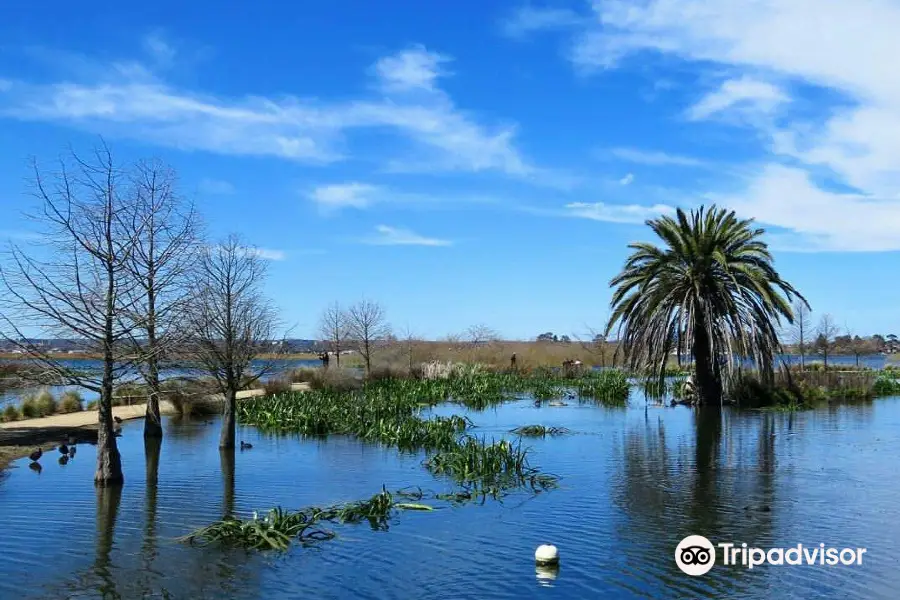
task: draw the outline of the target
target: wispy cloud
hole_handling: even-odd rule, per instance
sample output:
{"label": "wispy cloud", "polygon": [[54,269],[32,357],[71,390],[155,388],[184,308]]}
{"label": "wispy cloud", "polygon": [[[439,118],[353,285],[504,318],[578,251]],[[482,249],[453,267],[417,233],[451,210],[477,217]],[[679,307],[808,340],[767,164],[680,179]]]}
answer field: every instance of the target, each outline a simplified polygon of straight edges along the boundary
{"label": "wispy cloud", "polygon": [[288,257],[284,251],[280,250],[261,248],[255,248],[254,250],[257,255],[261,258],[266,260],[277,261],[283,261]]}
{"label": "wispy cloud", "polygon": [[362,240],[364,243],[372,245],[404,245],[427,246],[437,247],[438,246],[451,246],[452,242],[448,240],[428,237],[416,233],[408,229],[401,228],[384,225],[378,225],[376,228],[377,235]]}
{"label": "wispy cloud", "polygon": [[435,84],[438,77],[450,74],[442,69],[441,65],[451,61],[450,57],[437,53],[428,51],[420,45],[411,49],[381,58],[375,65],[374,69],[385,91],[390,92],[417,90],[435,91]]}
{"label": "wispy cloud", "polygon": [[522,6],[501,21],[501,30],[507,37],[520,38],[535,32],[570,28],[583,24],[586,18],[570,9],[561,8]]}
{"label": "wispy cloud", "polygon": [[234,185],[227,181],[218,179],[204,178],[198,183],[198,191],[203,194],[212,195],[230,195],[236,192]]}
{"label": "wispy cloud", "polygon": [[619,184],[625,186],[629,185],[634,182],[635,177],[632,173],[628,173],[628,174],[619,180]]}
{"label": "wispy cloud", "polygon": [[646,206],[634,204],[610,204],[601,202],[589,203],[567,203],[564,215],[606,222],[628,224],[642,224],[648,219],[654,218],[666,214],[674,214],[675,210],[672,206],[658,204],[650,206]]}
{"label": "wispy cloud", "polygon": [[[178,88],[164,82],[144,68],[108,69],[100,77],[45,83],[14,81],[0,97],[0,117],[55,122],[96,132],[179,148],[233,155],[269,156],[309,163],[328,163],[342,160],[354,151],[354,133],[373,130],[384,136],[385,161],[406,162],[410,155],[433,171],[493,171],[528,180],[540,171],[521,155],[515,144],[515,124],[484,125],[468,112],[459,109],[445,91],[436,86],[441,64],[449,58],[416,46],[379,60],[371,73],[382,96],[330,102],[290,96],[273,98],[255,96],[217,97]],[[413,144],[409,155],[390,156],[391,142],[400,141]]]}
{"label": "wispy cloud", "polygon": [[345,208],[365,208],[371,205],[380,190],[379,186],[356,182],[322,185],[316,188],[307,196],[324,211],[328,212]]}
{"label": "wispy cloud", "polygon": [[768,82],[759,80],[748,76],[744,76],[740,78],[724,81],[720,87],[705,96],[688,110],[687,115],[690,120],[704,120],[727,111],[733,115],[736,109],[752,119],[757,114],[769,115],[782,104],[790,101],[789,97],[778,87]]}
{"label": "wispy cloud", "polygon": [[154,61],[162,66],[166,66],[172,63],[176,55],[176,51],[172,45],[165,39],[161,32],[156,31],[144,36],[143,43],[144,48]]}
{"label": "wispy cloud", "polygon": [[[795,247],[804,239],[809,247],[851,250],[900,249],[888,231],[897,231],[900,202],[900,86],[891,57],[900,55],[900,4],[883,0],[858,0],[853,2],[794,0],[743,2],[711,2],[707,0],[607,0],[591,3],[594,19],[571,35],[571,60],[580,69],[597,71],[626,66],[631,55],[683,60],[703,81],[727,71],[730,78],[687,111],[691,118],[733,120],[758,128],[761,157],[753,157],[754,175],[723,183],[731,190],[722,196],[749,214],[786,230],[780,239],[792,239]],[[848,195],[820,182],[822,172],[858,193]],[[804,217],[795,211],[802,205]]]}
{"label": "wispy cloud", "polygon": [[614,148],[608,151],[610,155],[621,160],[638,164],[654,166],[670,166],[697,167],[706,166],[705,162],[696,158],[670,153],[629,148]]}

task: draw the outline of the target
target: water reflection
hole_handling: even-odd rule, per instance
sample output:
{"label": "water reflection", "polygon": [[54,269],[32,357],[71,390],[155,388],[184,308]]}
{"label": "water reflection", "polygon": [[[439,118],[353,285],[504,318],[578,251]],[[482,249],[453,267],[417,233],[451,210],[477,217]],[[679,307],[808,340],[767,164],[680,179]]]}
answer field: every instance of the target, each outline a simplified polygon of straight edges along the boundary
{"label": "water reflection", "polygon": [[[0,597],[78,598],[171,596],[181,598],[423,598],[468,597],[474,585],[485,598],[533,597],[536,585],[553,587],[558,597],[830,597],[893,597],[900,580],[891,548],[900,535],[899,491],[889,458],[900,454],[900,399],[792,414],[650,407],[638,399],[633,409],[606,410],[588,406],[536,409],[528,401],[470,415],[483,435],[500,438],[515,426],[534,422],[570,428],[572,435],[526,440],[533,464],[563,477],[560,489],[534,497],[510,497],[506,502],[398,515],[389,532],[372,532],[369,527],[338,527],[336,541],[275,556],[175,543],[177,537],[228,514],[244,517],[277,505],[292,508],[366,498],[383,485],[392,490],[409,485],[442,491],[445,483],[422,468],[423,455],[399,455],[393,450],[338,436],[326,440],[269,437],[245,428],[238,436],[255,444],[252,453],[219,452],[217,422],[166,419],[164,440],[144,440],[140,423],[125,423],[120,441],[127,481],[125,488],[95,489],[92,480],[95,447],[82,445],[77,459],[36,476],[20,460],[0,483]],[[676,544],[688,534],[765,547],[823,543],[867,546],[869,563],[855,569],[777,568],[747,570],[716,566],[706,577],[690,578],[679,572],[672,557]],[[534,567],[533,551],[541,542],[559,545],[566,573]]]}
{"label": "water reflection", "polygon": [[150,570],[157,555],[156,545],[157,541],[157,513],[158,491],[158,475],[162,444],[162,437],[144,437],[145,467],[146,473],[145,494],[145,519],[144,534],[141,552],[142,561],[144,570]]}
{"label": "water reflection", "polygon": [[550,566],[535,566],[536,574],[536,579],[538,584],[543,587],[553,587],[553,583],[558,579],[560,569],[558,565],[554,565]]}
{"label": "water reflection", "polygon": [[111,556],[114,544],[116,522],[122,495],[122,486],[96,486],[96,554],[93,566],[93,572],[100,581],[97,587],[103,598],[120,598],[113,573]]}
{"label": "water reflection", "polygon": [[234,516],[235,490],[235,448],[228,449],[220,449],[220,465],[222,476],[223,491],[222,510],[223,516]]}

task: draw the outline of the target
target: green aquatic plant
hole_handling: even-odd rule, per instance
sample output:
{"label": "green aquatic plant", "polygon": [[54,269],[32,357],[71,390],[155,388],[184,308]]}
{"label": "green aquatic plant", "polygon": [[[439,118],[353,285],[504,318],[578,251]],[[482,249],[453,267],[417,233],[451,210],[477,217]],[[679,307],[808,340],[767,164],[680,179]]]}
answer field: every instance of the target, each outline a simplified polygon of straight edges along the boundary
{"label": "green aquatic plant", "polygon": [[535,437],[544,437],[548,435],[561,435],[570,433],[570,430],[564,427],[548,427],[541,425],[530,425],[526,426],[522,426],[512,430],[510,432],[520,436]]}
{"label": "green aquatic plant", "polygon": [[254,550],[286,550],[294,539],[303,542],[323,541],[335,537],[335,533],[319,526],[324,523],[353,524],[368,522],[374,530],[387,530],[392,516],[399,511],[431,511],[433,507],[426,504],[395,501],[393,493],[384,489],[367,500],[338,504],[327,507],[310,507],[294,512],[285,511],[280,506],[270,510],[262,518],[256,513],[249,519],[243,520],[228,516],[217,522],[197,530],[179,539],[181,542],[202,546],[215,543],[230,547],[237,547]]}

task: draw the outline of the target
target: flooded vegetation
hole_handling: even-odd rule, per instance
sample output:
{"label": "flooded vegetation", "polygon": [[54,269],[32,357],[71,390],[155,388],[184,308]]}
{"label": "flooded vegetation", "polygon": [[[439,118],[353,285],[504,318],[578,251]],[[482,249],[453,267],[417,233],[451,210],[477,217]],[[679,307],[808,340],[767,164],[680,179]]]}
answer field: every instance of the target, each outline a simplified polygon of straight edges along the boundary
{"label": "flooded vegetation", "polygon": [[[140,422],[125,423],[119,443],[131,477],[124,488],[93,487],[94,446],[78,444],[78,454],[63,465],[47,460],[39,474],[19,460],[0,483],[0,549],[10,567],[0,585],[0,594],[28,598],[165,596],[180,597],[289,598],[303,593],[320,597],[459,597],[467,594],[474,573],[484,594],[501,598],[531,596],[538,586],[552,585],[563,598],[605,593],[617,597],[717,597],[721,595],[761,595],[784,586],[806,595],[888,597],[897,584],[891,554],[900,516],[888,457],[900,451],[900,397],[855,404],[832,404],[800,413],[770,413],[678,407],[650,403],[636,390],[625,408],[575,402],[552,408],[526,395],[482,410],[445,402],[422,409],[425,419],[460,417],[482,438],[516,442],[511,430],[527,422],[571,430],[569,435],[529,438],[521,446],[541,472],[559,476],[559,485],[546,494],[518,490],[497,501],[455,501],[460,490],[453,477],[422,467],[430,454],[424,450],[401,452],[392,444],[366,442],[353,435],[276,434],[240,423],[237,436],[254,448],[220,453],[216,446],[219,421],[165,418],[163,439],[144,439]],[[670,559],[671,549],[687,534],[701,531],[712,538],[768,544],[847,542],[869,548],[865,564],[855,569],[812,567],[747,571],[717,568],[701,579],[683,577]],[[550,542],[560,547],[561,566],[555,573],[536,572],[531,555],[538,544]],[[267,540],[283,540],[274,530],[292,541],[278,556],[244,550]],[[401,579],[388,574],[411,564],[435,566],[409,570]],[[192,546],[180,539],[199,530]],[[65,530],[64,541],[48,530]]]}

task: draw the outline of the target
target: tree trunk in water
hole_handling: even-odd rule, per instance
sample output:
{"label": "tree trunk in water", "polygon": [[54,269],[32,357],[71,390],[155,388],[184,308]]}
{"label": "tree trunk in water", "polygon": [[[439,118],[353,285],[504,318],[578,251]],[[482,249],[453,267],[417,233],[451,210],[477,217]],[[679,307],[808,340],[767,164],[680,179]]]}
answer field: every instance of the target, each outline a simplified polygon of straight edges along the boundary
{"label": "tree trunk in water", "polygon": [[97,456],[97,469],[95,475],[95,484],[102,487],[120,485],[124,482],[121,464],[121,458],[118,450],[113,426],[112,405],[112,396],[113,388],[111,378],[111,364],[106,367],[110,373],[109,379],[103,382],[99,404]]}
{"label": "tree trunk in water", "polygon": [[[148,336],[148,344],[151,354],[148,361],[147,381],[150,392],[147,403],[145,417],[144,436],[161,438],[163,434],[159,407],[160,385],[158,357],[155,353],[158,349],[155,326],[155,310],[151,315],[150,323],[147,328]],[[150,303],[154,302],[154,295],[150,294]]]}
{"label": "tree trunk in water", "polygon": [[163,434],[161,424],[161,420],[159,402],[159,393],[151,390],[147,404],[145,417],[144,438],[162,438]]}
{"label": "tree trunk in water", "polygon": [[722,399],[722,389],[715,363],[716,357],[712,355],[709,341],[705,327],[701,319],[694,326],[693,354],[695,362],[697,399],[698,404],[710,406],[720,406]]}
{"label": "tree trunk in water", "polygon": [[223,516],[233,516],[234,512],[235,488],[235,451],[233,447],[229,449],[220,449],[220,464],[222,473],[223,487]]}
{"label": "tree trunk in water", "polygon": [[225,392],[225,397],[223,415],[223,421],[219,444],[219,449],[233,449],[235,445],[236,417],[236,390],[230,389]]}

